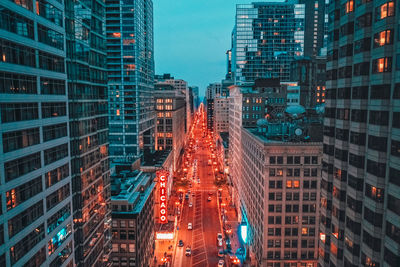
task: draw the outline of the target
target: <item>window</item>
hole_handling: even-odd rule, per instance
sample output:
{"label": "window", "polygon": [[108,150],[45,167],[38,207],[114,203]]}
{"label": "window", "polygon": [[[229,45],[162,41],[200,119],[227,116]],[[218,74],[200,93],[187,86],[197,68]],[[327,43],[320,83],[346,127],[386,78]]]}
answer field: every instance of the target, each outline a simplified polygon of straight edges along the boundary
{"label": "window", "polygon": [[12,237],[17,234],[35,221],[41,216],[43,215],[43,202],[41,199],[40,201],[29,207],[15,216],[9,220],[8,221],[8,232],[10,237]]}
{"label": "window", "polygon": [[4,153],[16,150],[34,145],[39,144],[40,142],[39,132],[39,128],[34,128],[30,129],[27,129],[19,131],[3,133],[3,151]]}
{"label": "window", "polygon": [[363,39],[357,40],[354,44],[354,54],[357,54],[363,52],[370,51],[371,45],[371,38],[365,38]]}
{"label": "window", "polygon": [[[39,52],[39,67],[42,69],[58,72],[64,73],[65,72],[64,59],[61,57],[48,53],[40,51]],[[80,72],[81,74],[84,72]]]}
{"label": "window", "polygon": [[48,118],[53,117],[66,116],[66,103],[64,102],[51,102],[47,103],[42,103],[42,118]]}
{"label": "window", "polygon": [[374,73],[391,72],[392,64],[392,58],[390,57],[383,57],[385,58],[381,58],[373,60],[372,67],[373,74]]}
{"label": "window", "polygon": [[63,223],[71,214],[71,208],[69,202],[67,205],[63,207],[53,215],[47,220],[47,232],[48,234],[52,232],[55,228]]}
{"label": "window", "polygon": [[72,228],[71,223],[70,223],[60,230],[56,235],[52,237],[48,243],[48,250],[49,255],[50,255],[56,251],[56,249],[60,247],[66,239],[70,236],[72,232]]}
{"label": "window", "polygon": [[63,27],[63,18],[62,11],[57,8],[46,1],[44,0],[38,0],[37,3],[37,14],[40,16],[45,18],[59,26]]}
{"label": "window", "polygon": [[356,18],[355,26],[356,30],[358,30],[366,27],[370,27],[372,23],[372,13],[367,13],[361,16]]}
{"label": "window", "polygon": [[368,135],[368,148],[382,152],[386,152],[387,150],[387,138],[385,137],[381,137],[370,135]]}
{"label": "window", "polygon": [[45,238],[44,224],[42,224],[36,228],[31,232],[24,237],[20,241],[10,248],[10,256],[12,265],[13,265],[20,259],[37,244]]}
{"label": "window", "polygon": [[379,111],[371,110],[369,113],[369,123],[372,124],[384,126],[387,126],[388,124],[389,119],[389,115],[388,111]]}
{"label": "window", "polygon": [[34,39],[34,32],[33,21],[26,18],[10,10],[5,8],[4,6],[0,5],[0,28],[27,38]]}
{"label": "window", "polygon": [[392,138],[391,143],[391,155],[398,157],[400,157],[400,141],[394,140]]}
{"label": "window", "polygon": [[45,176],[45,182],[46,188],[48,188],[57,183],[65,178],[69,176],[69,165],[68,163],[64,165],[46,173]]}
{"label": "window", "polygon": [[40,152],[39,152],[7,162],[4,165],[5,173],[5,177],[7,182],[17,178],[28,173],[38,169],[41,167],[41,161]]}
{"label": "window", "polygon": [[39,193],[42,192],[42,178],[38,177],[21,185],[6,192],[6,198],[7,210],[9,210],[16,207],[20,204],[28,200]]}
{"label": "window", "polygon": [[38,119],[38,104],[36,103],[10,103],[8,104],[2,104],[1,107],[1,118],[3,123],[22,121]]}
{"label": "window", "polygon": [[10,63],[15,64],[28,66],[32,67],[36,67],[36,65],[35,50],[29,47],[24,46],[16,43],[7,41],[3,39],[0,39],[0,55],[2,55],[0,58],[0,62]]}
{"label": "window", "polygon": [[45,165],[47,165],[59,160],[68,156],[68,146],[67,144],[63,144],[49,149],[46,149],[44,152],[44,161]]}
{"label": "window", "polygon": [[13,73],[4,72],[0,72],[0,93],[13,94],[37,94],[37,89],[36,78],[35,76],[15,74]]}
{"label": "window", "polygon": [[48,126],[44,126],[43,129],[43,141],[48,141],[56,139],[67,136],[67,124],[65,123],[61,124],[59,124]]}
{"label": "window", "polygon": [[48,28],[39,24],[38,25],[38,41],[61,50],[64,50],[64,35],[58,32]]}
{"label": "window", "polygon": [[375,13],[376,13],[375,18],[377,20],[383,19],[385,18],[394,16],[395,14],[394,2],[388,2],[381,5],[381,6],[376,8]]}
{"label": "window", "polygon": [[384,189],[378,188],[371,185],[367,183],[366,182],[365,191],[365,196],[366,196],[374,200],[379,203],[383,203],[384,199]]}
{"label": "window", "polygon": [[374,34],[374,48],[382,46],[393,43],[393,30],[391,29],[387,30],[385,30],[381,32]]}
{"label": "window", "polygon": [[41,94],[46,95],[65,95],[65,81],[63,80],[52,79],[44,77],[41,77],[40,80],[40,86]]}
{"label": "window", "polygon": [[65,199],[70,195],[70,184],[68,183],[54,192],[48,196],[46,198],[46,203],[47,211],[51,210],[51,209],[57,205]]}
{"label": "window", "polygon": [[400,199],[397,198],[389,194],[388,195],[388,200],[387,205],[388,209],[394,212],[395,213],[400,216]]}

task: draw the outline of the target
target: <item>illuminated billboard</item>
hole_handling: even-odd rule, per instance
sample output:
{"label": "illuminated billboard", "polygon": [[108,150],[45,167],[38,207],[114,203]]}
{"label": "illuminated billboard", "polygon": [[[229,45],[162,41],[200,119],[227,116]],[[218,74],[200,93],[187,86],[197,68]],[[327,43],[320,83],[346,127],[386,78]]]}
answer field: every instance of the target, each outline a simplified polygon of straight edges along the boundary
{"label": "illuminated billboard", "polygon": [[168,172],[164,170],[162,170],[157,172],[157,176],[159,181],[160,197],[160,223],[163,224],[167,223],[168,222],[167,215],[167,186]]}
{"label": "illuminated billboard", "polygon": [[159,240],[173,240],[174,236],[174,233],[172,232],[156,232],[156,239]]}

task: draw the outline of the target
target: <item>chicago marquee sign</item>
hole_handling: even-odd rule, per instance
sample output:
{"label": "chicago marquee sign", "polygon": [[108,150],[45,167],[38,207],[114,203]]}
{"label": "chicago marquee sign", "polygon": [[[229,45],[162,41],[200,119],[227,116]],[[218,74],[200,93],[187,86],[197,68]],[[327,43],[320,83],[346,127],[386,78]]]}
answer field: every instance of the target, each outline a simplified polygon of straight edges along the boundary
{"label": "chicago marquee sign", "polygon": [[168,175],[169,175],[168,171],[162,170],[157,172],[157,176],[159,181],[160,197],[160,224],[164,224],[168,222],[167,215],[167,183]]}

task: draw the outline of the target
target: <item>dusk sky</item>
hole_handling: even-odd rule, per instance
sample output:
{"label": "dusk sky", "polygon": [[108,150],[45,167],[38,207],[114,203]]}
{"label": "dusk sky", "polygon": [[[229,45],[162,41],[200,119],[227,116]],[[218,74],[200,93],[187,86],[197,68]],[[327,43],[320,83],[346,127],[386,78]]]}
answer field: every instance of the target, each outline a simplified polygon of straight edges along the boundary
{"label": "dusk sky", "polygon": [[154,10],[154,40],[155,66],[156,74],[170,73],[177,79],[183,79],[188,81],[189,85],[195,85],[199,86],[200,95],[204,96],[204,90],[209,83],[216,82],[220,82],[224,77],[226,73],[226,51],[231,47],[231,33],[234,25],[235,17],[236,4],[243,3],[250,3],[255,1],[241,0],[153,0]]}

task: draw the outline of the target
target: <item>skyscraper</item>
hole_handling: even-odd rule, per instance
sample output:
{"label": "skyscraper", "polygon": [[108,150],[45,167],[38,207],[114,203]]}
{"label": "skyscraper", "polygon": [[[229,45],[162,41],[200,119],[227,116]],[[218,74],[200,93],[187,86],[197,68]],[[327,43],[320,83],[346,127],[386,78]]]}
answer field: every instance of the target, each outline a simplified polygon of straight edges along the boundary
{"label": "skyscraper", "polygon": [[70,122],[72,191],[73,195],[74,240],[75,262],[76,266],[101,266],[111,251],[110,246],[110,176],[108,154],[108,120],[105,38],[105,5],[103,1],[97,0],[90,2],[76,0],[78,1],[65,1],[66,44],[69,111]]}
{"label": "skyscraper", "polygon": [[146,151],[154,150],[154,129],[155,121],[154,104],[152,92],[154,88],[153,29],[153,5],[151,0],[128,0],[123,2],[115,0],[106,0],[106,9],[107,21],[106,25],[107,39],[107,59],[110,120],[110,159],[141,156]]}
{"label": "skyscraper", "polygon": [[65,49],[64,6],[56,1],[49,3],[43,0],[35,1],[0,1],[0,111],[1,115],[0,132],[0,253],[0,266],[62,266],[73,266],[72,195],[68,109],[68,101],[66,83],[67,76],[65,65],[66,47]]}
{"label": "skyscraper", "polygon": [[[290,63],[298,56],[316,56],[323,45],[324,30],[325,4],[324,0],[289,0],[284,2],[257,2],[250,4],[241,4],[237,5],[235,26],[232,35],[232,78],[236,84],[247,82],[252,82],[258,78],[278,78],[283,82],[289,81]],[[229,59],[228,61],[228,73],[229,71]]]}
{"label": "skyscraper", "polygon": [[398,1],[358,1],[350,0],[345,2],[332,2],[329,6],[329,34],[326,90],[327,90],[324,127],[324,155],[321,188],[321,201],[320,236],[319,245],[320,249],[319,266],[400,266],[400,260],[400,122],[400,74],[399,12]]}

